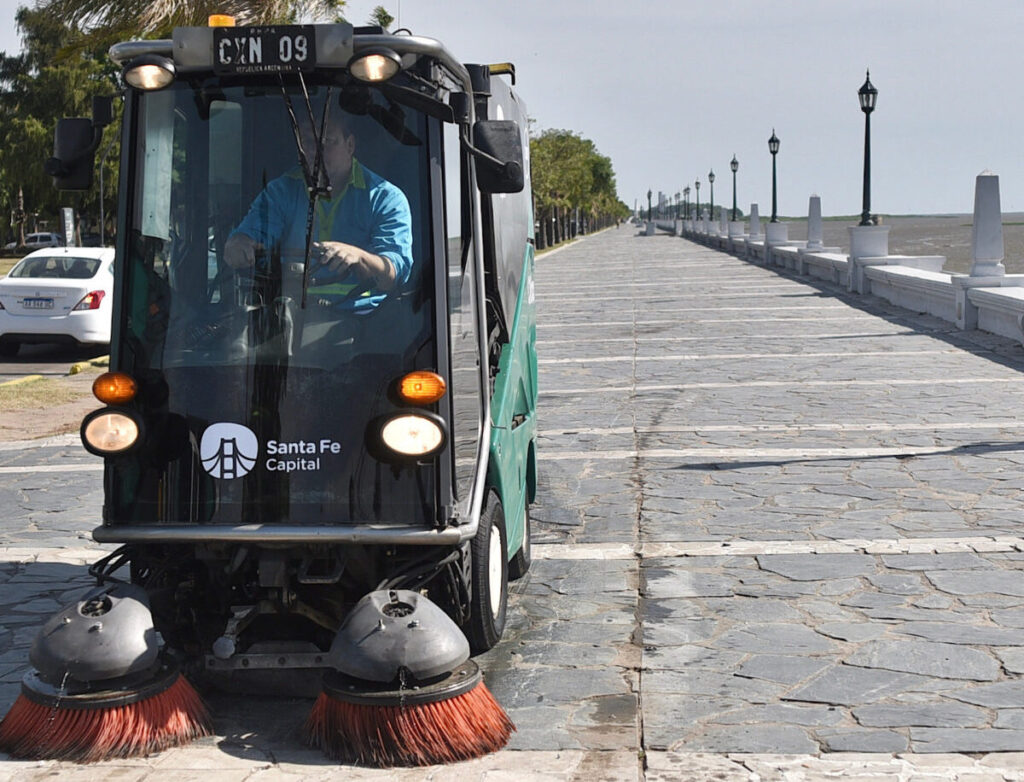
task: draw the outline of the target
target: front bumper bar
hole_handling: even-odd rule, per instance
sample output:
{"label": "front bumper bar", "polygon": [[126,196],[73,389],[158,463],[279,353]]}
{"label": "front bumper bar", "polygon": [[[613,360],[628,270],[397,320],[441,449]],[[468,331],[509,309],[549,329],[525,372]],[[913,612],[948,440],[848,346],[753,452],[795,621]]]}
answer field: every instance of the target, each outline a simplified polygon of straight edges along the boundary
{"label": "front bumper bar", "polygon": [[165,525],[141,526],[103,525],[93,530],[94,541],[101,543],[199,543],[214,542],[288,545],[301,544],[451,545],[457,545],[475,536],[478,522],[439,530],[409,527],[357,525],[321,526],[298,526],[253,524],[247,525]]}

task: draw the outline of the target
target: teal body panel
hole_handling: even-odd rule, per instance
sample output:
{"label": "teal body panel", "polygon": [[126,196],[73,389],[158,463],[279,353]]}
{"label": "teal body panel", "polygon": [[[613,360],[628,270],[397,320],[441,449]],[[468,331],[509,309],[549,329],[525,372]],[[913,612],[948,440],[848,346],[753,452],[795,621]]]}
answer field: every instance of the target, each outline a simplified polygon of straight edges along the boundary
{"label": "teal body panel", "polygon": [[536,408],[538,389],[534,279],[534,247],[527,243],[515,314],[511,328],[509,341],[502,349],[491,404],[491,437],[488,472],[488,483],[499,495],[504,510],[509,559],[518,552],[523,543],[526,507],[536,496],[537,473],[536,438],[537,429]]}

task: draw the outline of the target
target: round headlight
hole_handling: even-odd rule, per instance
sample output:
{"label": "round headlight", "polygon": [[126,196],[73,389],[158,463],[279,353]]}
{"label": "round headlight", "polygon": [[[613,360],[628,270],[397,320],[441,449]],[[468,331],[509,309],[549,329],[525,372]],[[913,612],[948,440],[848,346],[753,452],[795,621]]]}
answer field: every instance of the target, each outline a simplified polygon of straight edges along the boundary
{"label": "round headlight", "polygon": [[81,429],[81,438],[86,449],[92,453],[101,456],[111,456],[126,452],[140,441],[141,429],[138,419],[130,411],[109,409],[103,409],[89,414],[83,422]]}
{"label": "round headlight", "polygon": [[408,413],[394,416],[384,423],[381,429],[381,439],[389,449],[399,455],[411,457],[422,457],[435,453],[444,445],[445,437],[443,426],[439,421],[421,414]]}
{"label": "round headlight", "polygon": [[125,82],[135,89],[146,91],[152,91],[165,88],[174,81],[176,69],[173,61],[165,57],[154,54],[145,54],[137,57],[128,62],[125,66],[122,74]]}
{"label": "round headlight", "polygon": [[401,59],[397,53],[387,47],[374,47],[365,50],[354,56],[349,62],[350,73],[356,78],[365,82],[380,82],[390,80],[401,68]]}

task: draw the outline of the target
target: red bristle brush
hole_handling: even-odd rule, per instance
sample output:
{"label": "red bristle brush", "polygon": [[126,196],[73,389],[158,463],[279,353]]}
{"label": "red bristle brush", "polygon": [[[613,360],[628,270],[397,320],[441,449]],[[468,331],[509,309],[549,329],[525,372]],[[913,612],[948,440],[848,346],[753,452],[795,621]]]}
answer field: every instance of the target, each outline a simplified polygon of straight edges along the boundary
{"label": "red bristle brush", "polygon": [[130,683],[123,681],[117,686],[103,682],[92,682],[85,690],[68,680],[60,689],[44,682],[35,671],[23,679],[21,694],[0,723],[0,748],[14,757],[26,759],[55,759],[89,763],[111,759],[143,756],[211,734],[212,725],[209,714],[199,695],[173,664],[158,664],[156,670],[143,682]]}
{"label": "red bristle brush", "polygon": [[404,686],[382,685],[354,679],[332,670],[325,678],[324,687],[305,725],[307,741],[333,759],[375,767],[418,766],[449,763],[475,758],[502,749],[516,728],[483,682],[479,667],[473,661],[466,661],[452,672],[432,682],[407,682]]}

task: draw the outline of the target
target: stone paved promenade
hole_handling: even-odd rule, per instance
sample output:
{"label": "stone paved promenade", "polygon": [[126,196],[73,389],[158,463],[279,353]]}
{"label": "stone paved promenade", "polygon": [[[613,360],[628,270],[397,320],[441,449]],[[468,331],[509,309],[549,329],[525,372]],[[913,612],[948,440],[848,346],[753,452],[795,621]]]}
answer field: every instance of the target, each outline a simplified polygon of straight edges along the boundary
{"label": "stone paved promenade", "polygon": [[[1020,528],[1024,483],[1024,351],[1020,346],[789,276],[669,236],[641,237],[624,225],[539,258],[536,283],[541,381],[541,485],[533,516],[536,560],[530,575],[515,585],[507,637],[482,660],[489,685],[519,727],[507,751],[448,769],[393,771],[340,769],[298,743],[297,732],[311,701],[213,697],[218,737],[144,760],[88,767],[0,760],[0,778],[156,780],[486,779],[623,780],[1024,779],[1024,530]],[[34,627],[87,582],[81,562],[96,555],[87,535],[99,513],[99,470],[71,439],[0,449],[0,651],[0,710],[14,701]]]}

